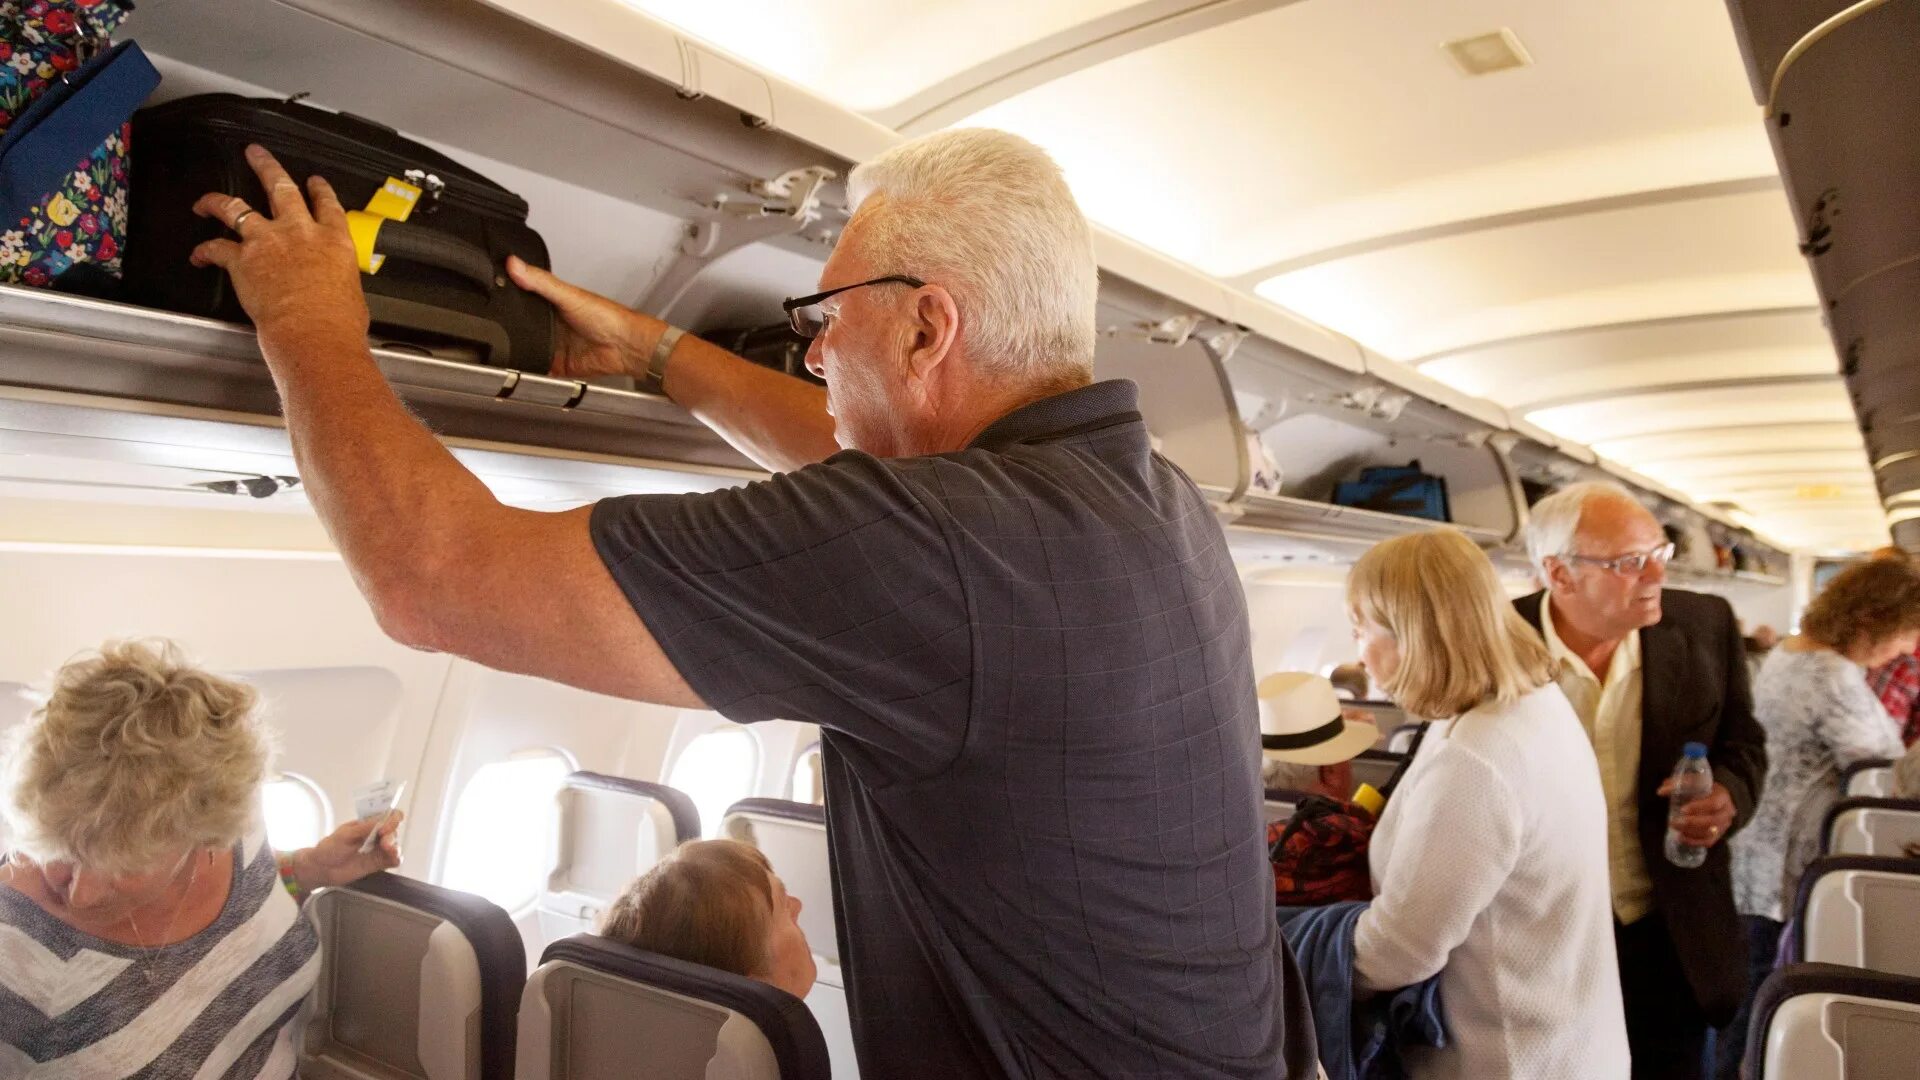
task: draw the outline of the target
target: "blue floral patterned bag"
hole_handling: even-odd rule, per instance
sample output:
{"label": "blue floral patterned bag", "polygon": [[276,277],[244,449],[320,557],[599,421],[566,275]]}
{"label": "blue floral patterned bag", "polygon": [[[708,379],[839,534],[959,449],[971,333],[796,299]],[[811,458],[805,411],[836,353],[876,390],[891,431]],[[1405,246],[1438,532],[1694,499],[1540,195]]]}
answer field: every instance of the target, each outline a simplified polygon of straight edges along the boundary
{"label": "blue floral patterned bag", "polygon": [[0,281],[102,292],[118,278],[127,225],[128,119],[158,83],[159,75],[131,42],[108,49],[108,39],[133,7],[129,0],[0,0]]}

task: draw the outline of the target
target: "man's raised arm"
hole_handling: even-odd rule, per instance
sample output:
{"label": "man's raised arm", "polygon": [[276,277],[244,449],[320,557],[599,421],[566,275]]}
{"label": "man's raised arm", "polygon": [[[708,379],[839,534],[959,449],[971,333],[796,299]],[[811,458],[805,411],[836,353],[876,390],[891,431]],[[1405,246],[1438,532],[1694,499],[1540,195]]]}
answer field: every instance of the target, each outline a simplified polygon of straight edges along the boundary
{"label": "man's raised arm", "polygon": [[194,210],[229,225],[241,238],[212,240],[195,249],[193,263],[228,270],[241,303],[258,326],[261,349],[276,383],[303,485],[383,629],[403,644],[454,653],[495,668],[549,678],[603,693],[683,707],[702,706],[621,592],[592,545],[586,509],[550,515],[506,507],[405,409],[374,363],[366,342],[369,319],[343,208],[333,190],[318,176],[309,181],[313,210],[296,183],[266,151],[252,146],[248,154],[271,204],[258,210],[231,195],[206,194]]}
{"label": "man's raised arm", "polygon": [[[824,389],[748,361],[689,334],[673,345],[665,367],[664,389],[667,396],[726,439],[736,449],[769,471],[785,473],[824,459],[838,450]],[[566,282],[514,257],[507,267],[515,283],[552,301],[564,321],[553,374],[571,378],[621,374],[643,379],[668,324]]]}

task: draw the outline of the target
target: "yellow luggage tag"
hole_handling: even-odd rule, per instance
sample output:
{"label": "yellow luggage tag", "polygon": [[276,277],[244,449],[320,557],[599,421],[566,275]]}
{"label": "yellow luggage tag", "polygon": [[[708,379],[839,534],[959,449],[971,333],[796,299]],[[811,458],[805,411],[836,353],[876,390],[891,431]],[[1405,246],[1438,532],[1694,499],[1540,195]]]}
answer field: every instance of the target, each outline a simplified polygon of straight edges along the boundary
{"label": "yellow luggage tag", "polygon": [[1363,783],[1353,793],[1350,801],[1364,809],[1376,819],[1378,819],[1384,807],[1385,799],[1378,790],[1369,784]]}
{"label": "yellow luggage tag", "polygon": [[370,198],[364,210],[347,212],[348,225],[361,272],[371,275],[379,273],[386,256],[374,253],[380,229],[387,220],[406,222],[423,193],[420,187],[398,178],[388,177],[383,185]]}

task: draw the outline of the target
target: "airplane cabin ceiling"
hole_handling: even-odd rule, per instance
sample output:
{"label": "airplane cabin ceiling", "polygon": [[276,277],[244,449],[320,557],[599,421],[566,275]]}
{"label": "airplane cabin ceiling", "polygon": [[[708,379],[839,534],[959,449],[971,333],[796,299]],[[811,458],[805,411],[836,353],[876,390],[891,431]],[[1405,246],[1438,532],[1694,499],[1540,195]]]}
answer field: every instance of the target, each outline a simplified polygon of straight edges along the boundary
{"label": "airplane cabin ceiling", "polygon": [[[626,0],[630,5],[900,132],[980,124],[1022,133],[1055,155],[1089,216],[1114,231],[1521,417],[1704,502],[1734,503],[1771,537],[1803,548],[1865,548],[1887,542],[1887,522],[1768,135],[1726,6],[1716,0],[1618,0],[1603,4],[1532,0],[1223,0],[1051,0],[750,0],[721,6],[696,0]],[[1504,30],[1517,39],[1530,64],[1467,76],[1442,44]]]}

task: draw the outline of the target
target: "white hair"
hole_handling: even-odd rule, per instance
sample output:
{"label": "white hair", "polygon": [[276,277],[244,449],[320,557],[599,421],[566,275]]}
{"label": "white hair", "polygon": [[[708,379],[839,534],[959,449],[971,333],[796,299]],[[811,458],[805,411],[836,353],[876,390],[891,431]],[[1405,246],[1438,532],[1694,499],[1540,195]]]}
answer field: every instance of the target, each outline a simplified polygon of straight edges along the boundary
{"label": "white hair", "polygon": [[170,641],[114,641],[61,667],[48,703],[7,737],[0,812],[13,832],[13,847],[38,862],[70,860],[87,869],[112,874],[139,873],[161,868],[188,848],[224,848],[241,840],[252,821],[274,745],[257,715],[255,689],[194,667]]}
{"label": "white hair", "polygon": [[1589,506],[1595,503],[1611,501],[1644,509],[1643,504],[1621,485],[1608,481],[1587,481],[1569,485],[1542,499],[1530,509],[1526,537],[1529,559],[1543,582],[1547,579],[1546,559],[1562,558],[1572,553],[1580,522]]}
{"label": "white hair", "polygon": [[1056,164],[1043,150],[1017,135],[990,129],[956,129],[931,134],[900,144],[854,170],[847,185],[852,208],[868,207],[861,223],[865,253],[876,274],[905,274],[947,288],[959,309],[969,353],[982,368],[1021,381],[1085,383],[1091,379],[1095,347],[1098,276],[1091,229]]}

